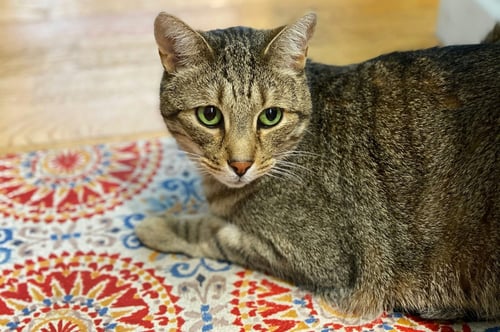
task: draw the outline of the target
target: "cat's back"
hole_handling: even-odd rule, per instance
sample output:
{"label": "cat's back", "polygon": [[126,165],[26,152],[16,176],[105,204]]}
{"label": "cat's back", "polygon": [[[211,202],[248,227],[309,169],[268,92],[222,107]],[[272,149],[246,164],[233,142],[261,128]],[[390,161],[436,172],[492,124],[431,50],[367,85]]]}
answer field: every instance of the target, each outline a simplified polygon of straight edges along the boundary
{"label": "cat's back", "polygon": [[[397,52],[382,56],[366,62],[359,68],[362,76],[366,75],[374,92],[378,91],[385,96],[392,95],[400,97],[401,107],[412,102],[427,101],[429,107],[436,111],[449,111],[472,108],[470,114],[485,111],[499,113],[499,108],[489,109],[500,102],[500,44],[477,44],[430,48],[425,50],[406,52]],[[410,104],[409,108],[416,107]]]}
{"label": "cat's back", "polygon": [[[500,193],[498,186],[500,171],[498,160],[500,148],[500,44],[481,44],[437,48],[408,52],[397,52],[381,56],[357,65],[346,67],[335,67],[310,63],[307,69],[313,104],[311,127],[314,134],[306,136],[301,148],[314,145],[319,153],[330,156],[330,168],[352,183],[364,183],[379,189],[361,193],[353,193],[353,200],[362,200],[364,196],[369,196],[368,201],[382,198],[390,205],[394,215],[402,220],[409,216],[427,219],[426,215],[442,216],[447,213],[445,220],[467,223],[471,216],[465,213],[489,214],[495,224],[500,225],[499,207]],[[437,212],[430,209],[431,200],[435,200]],[[331,188],[337,187],[333,182]]]}
{"label": "cat's back", "polygon": [[[399,225],[414,225],[412,231],[424,233],[436,231],[431,237],[437,241],[446,231],[450,237],[456,237],[456,243],[480,243],[487,239],[498,248],[491,254],[497,256],[500,243],[500,191],[498,187],[500,172],[498,158],[500,151],[500,44],[486,44],[435,48],[410,52],[397,52],[381,56],[357,65],[346,67],[334,67],[311,63],[307,69],[313,104],[310,134],[306,136],[299,149],[315,146],[315,152],[328,157],[329,166],[317,172],[329,171],[338,175],[329,183],[319,183],[341,200],[349,200],[366,209],[364,216],[376,216],[381,212],[369,210],[374,206],[385,207],[391,219]],[[339,183],[351,184],[339,189]]]}
{"label": "cat's back", "polygon": [[399,152],[411,157],[419,156],[423,158],[422,163],[429,162],[435,157],[444,158],[443,153],[460,152],[461,156],[485,154],[479,146],[483,145],[492,153],[497,153],[500,147],[500,44],[480,44],[435,48],[416,51],[390,53],[359,64],[343,67],[337,67],[313,63],[308,63],[307,72],[313,104],[312,127],[323,133],[321,139],[316,135],[309,135],[305,141],[318,139],[327,144],[319,144],[325,149],[335,148],[341,140],[348,147],[372,150],[384,149],[394,153]]}
{"label": "cat's back", "polygon": [[477,44],[430,48],[422,50],[402,52],[395,52],[383,55],[358,64],[347,66],[333,66],[310,62],[306,69],[312,95],[320,98],[320,102],[341,98],[345,100],[358,99],[362,94],[366,98],[381,96],[385,98],[406,96],[400,103],[408,102],[420,97],[426,99],[433,95],[447,97],[450,106],[459,107],[458,100],[452,103],[452,99],[460,99],[464,101],[480,97],[486,102],[498,102],[500,97],[498,91],[500,83],[500,44]]}
{"label": "cat's back", "polygon": [[[442,153],[460,152],[463,148],[469,156],[479,152],[477,145],[486,144],[490,151],[498,152],[500,141],[500,44],[481,44],[473,45],[454,46],[406,52],[397,52],[380,56],[362,63],[345,67],[338,67],[309,63],[307,73],[313,104],[312,126],[327,134],[319,140],[331,143],[321,144],[327,150],[339,145],[341,139],[346,148],[355,150],[360,147],[376,153],[381,149],[388,153],[387,158],[406,157],[420,164],[428,164],[436,158],[451,159]],[[314,140],[318,137],[308,137]]]}

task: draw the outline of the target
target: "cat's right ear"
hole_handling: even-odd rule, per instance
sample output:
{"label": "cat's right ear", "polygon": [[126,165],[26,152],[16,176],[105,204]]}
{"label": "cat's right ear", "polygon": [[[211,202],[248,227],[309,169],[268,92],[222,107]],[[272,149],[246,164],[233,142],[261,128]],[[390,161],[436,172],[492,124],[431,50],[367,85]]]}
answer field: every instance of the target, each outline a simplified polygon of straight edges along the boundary
{"label": "cat's right ear", "polygon": [[201,35],[179,19],[162,11],[156,18],[154,24],[154,34],[159,50],[160,57],[165,71],[172,74],[186,67],[194,66],[213,54],[213,51],[205,39]]}
{"label": "cat's right ear", "polygon": [[301,71],[305,68],[308,47],[308,43],[314,32],[317,19],[315,13],[309,13],[304,16],[292,24],[277,29],[276,34],[264,50],[264,56],[268,57],[269,61],[273,62],[277,66],[285,69],[292,70],[292,72]]}

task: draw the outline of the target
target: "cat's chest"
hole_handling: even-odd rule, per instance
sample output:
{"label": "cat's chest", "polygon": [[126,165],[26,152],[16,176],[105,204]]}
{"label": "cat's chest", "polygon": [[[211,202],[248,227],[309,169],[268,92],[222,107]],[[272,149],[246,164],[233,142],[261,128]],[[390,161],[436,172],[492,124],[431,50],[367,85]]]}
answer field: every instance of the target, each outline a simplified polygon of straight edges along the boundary
{"label": "cat's chest", "polygon": [[226,219],[230,219],[234,211],[235,207],[248,198],[249,192],[249,188],[236,188],[238,189],[229,188],[214,179],[205,179],[203,182],[203,187],[210,211],[213,214]]}
{"label": "cat's chest", "polygon": [[207,199],[209,204],[209,208],[212,213],[220,217],[224,218],[228,218],[231,216],[233,208],[237,202],[234,196],[230,195],[224,196],[211,197],[211,199]]}

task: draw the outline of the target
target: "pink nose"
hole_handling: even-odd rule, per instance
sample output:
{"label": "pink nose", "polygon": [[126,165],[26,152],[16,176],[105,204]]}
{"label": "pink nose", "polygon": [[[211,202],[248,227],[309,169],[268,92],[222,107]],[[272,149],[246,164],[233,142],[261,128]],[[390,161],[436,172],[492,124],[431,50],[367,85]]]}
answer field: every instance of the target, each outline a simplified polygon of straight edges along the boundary
{"label": "pink nose", "polygon": [[228,161],[229,166],[230,166],[239,177],[243,176],[252,165],[253,163],[253,161]]}

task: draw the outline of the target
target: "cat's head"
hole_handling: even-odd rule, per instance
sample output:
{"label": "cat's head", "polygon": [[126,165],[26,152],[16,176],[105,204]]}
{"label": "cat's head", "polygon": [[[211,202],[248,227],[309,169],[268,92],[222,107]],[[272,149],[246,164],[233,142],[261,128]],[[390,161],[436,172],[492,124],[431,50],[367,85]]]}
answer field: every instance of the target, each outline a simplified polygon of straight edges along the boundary
{"label": "cat's head", "polygon": [[165,70],[161,85],[160,108],[166,124],[181,148],[189,154],[203,172],[208,173],[229,187],[241,187],[266,174],[286,172],[279,164],[296,146],[302,137],[308,124],[311,111],[311,102],[304,69],[306,63],[307,45],[315,27],[316,15],[309,14],[290,25],[271,30],[261,30],[239,27],[203,32],[197,32],[180,20],[165,13],[160,13],[155,21],[155,35],[162,63]]}

